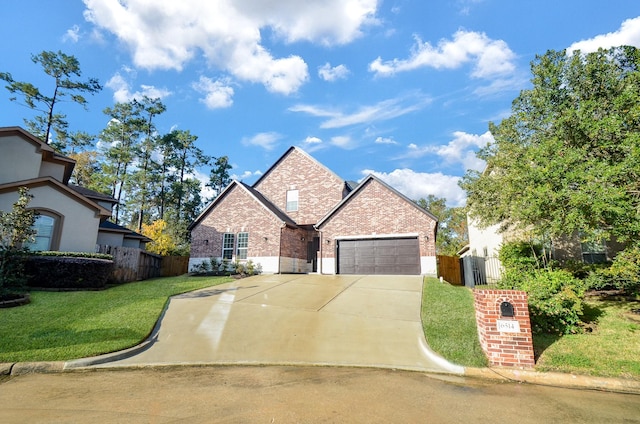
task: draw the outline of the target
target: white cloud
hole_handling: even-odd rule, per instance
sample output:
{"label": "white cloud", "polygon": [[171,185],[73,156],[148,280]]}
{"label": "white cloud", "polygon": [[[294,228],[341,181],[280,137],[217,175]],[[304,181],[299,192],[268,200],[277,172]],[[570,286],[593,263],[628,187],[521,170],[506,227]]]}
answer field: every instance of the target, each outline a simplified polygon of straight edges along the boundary
{"label": "white cloud", "polygon": [[617,31],[599,35],[593,38],[576,42],[567,48],[567,52],[571,53],[576,50],[579,50],[583,53],[588,53],[596,51],[600,48],[608,49],[608,48],[626,45],[640,47],[640,17],[625,20]]}
{"label": "white cloud", "polygon": [[361,106],[354,112],[348,113],[327,109],[318,106],[306,105],[297,105],[289,109],[290,111],[306,113],[313,116],[330,118],[321,123],[320,128],[340,128],[360,124],[388,120],[419,110],[431,102],[431,99],[422,97],[415,100],[409,101],[405,98],[388,99],[372,105]]}
{"label": "white cloud", "polygon": [[424,42],[416,36],[416,42],[408,59],[395,59],[388,61],[384,61],[379,57],[369,65],[369,70],[379,76],[388,76],[401,72],[409,71],[424,67],[430,67],[436,69],[456,69],[471,61],[474,65],[471,76],[478,78],[490,78],[508,74],[514,71],[515,67],[514,63],[515,55],[503,40],[492,40],[484,33],[459,30],[453,36],[453,40],[441,40],[435,48],[428,42]]}
{"label": "white cloud", "polygon": [[501,95],[509,91],[519,91],[531,83],[523,76],[517,76],[515,77],[499,78],[492,81],[487,85],[481,86],[475,89],[473,93],[482,97],[496,95]]}
{"label": "white cloud", "polygon": [[343,149],[349,150],[355,148],[355,146],[351,137],[347,136],[335,136],[330,139],[331,144],[332,144]]}
{"label": "white cloud", "polygon": [[279,133],[273,132],[264,132],[262,133],[258,133],[251,137],[243,138],[242,143],[243,145],[252,146],[257,146],[262,148],[266,150],[272,150],[275,146],[278,140],[279,140],[283,137]]}
{"label": "white cloud", "polygon": [[212,188],[205,185],[209,182],[210,176],[196,169],[195,172],[186,176],[188,178],[194,178],[200,182],[200,194],[203,200],[213,198],[214,192]]}
{"label": "white cloud", "polygon": [[435,155],[441,158],[445,162],[449,164],[461,164],[465,170],[480,170],[484,169],[485,165],[484,161],[476,157],[476,152],[481,148],[494,141],[492,134],[488,131],[481,135],[471,134],[460,131],[453,132],[453,139],[445,145],[429,145],[421,147],[413,143],[408,145],[406,153],[394,158],[397,159],[418,159],[430,155]]}
{"label": "white cloud", "polygon": [[331,82],[335,81],[339,79],[346,79],[350,72],[348,68],[343,64],[333,67],[332,67],[330,63],[327,63],[318,69],[318,74],[323,80]]}
{"label": "white cloud", "polygon": [[371,174],[379,178],[412,200],[418,200],[421,198],[425,198],[430,194],[438,197],[447,199],[447,204],[451,206],[463,206],[466,200],[466,194],[458,185],[459,177],[447,175],[440,173],[423,173],[404,168],[405,169],[397,169],[389,173],[379,172],[371,170],[364,170],[360,173],[364,176]]}
{"label": "white cloud", "polygon": [[113,98],[115,102],[125,103],[135,99],[140,99],[144,96],[154,99],[154,98],[158,98],[162,99],[172,94],[169,90],[148,85],[141,85],[139,91],[132,92],[130,83],[117,71],[104,85],[114,91]]}
{"label": "white cloud", "polygon": [[397,144],[399,143],[392,138],[388,137],[380,137],[380,136],[376,138],[374,142],[377,144]]}
{"label": "white cloud", "polygon": [[234,174],[230,175],[231,179],[234,180],[242,181],[246,180],[255,176],[260,176],[263,174],[262,171],[256,170],[258,171],[245,171],[241,174]]}
{"label": "white cloud", "polygon": [[227,78],[220,79],[215,81],[207,77],[201,76],[198,81],[193,83],[192,88],[206,96],[200,100],[210,109],[226,108],[231,106],[233,103],[234,88],[230,86],[230,80]]}
{"label": "white cloud", "polygon": [[305,139],[305,144],[318,144],[322,143],[322,140],[320,138],[312,136],[310,136]]}
{"label": "white cloud", "polygon": [[63,42],[65,42],[69,41],[75,43],[79,42],[80,34],[80,29],[78,25],[73,25],[72,28],[68,29],[65,33],[62,38]]}
{"label": "white cloud", "polygon": [[436,153],[446,161],[450,163],[458,163],[462,164],[465,170],[471,169],[474,170],[483,170],[486,162],[476,157],[476,151],[481,148],[494,141],[492,134],[488,131],[481,135],[470,134],[460,131],[453,133],[454,137],[447,145],[436,147]]}
{"label": "white cloud", "polygon": [[83,0],[86,6],[85,19],[98,27],[117,36],[131,51],[135,65],[149,69],[181,69],[201,52],[212,67],[226,71],[238,79],[262,84],[270,91],[286,95],[296,92],[308,79],[307,65],[301,57],[294,55],[277,59],[262,45],[261,30],[271,29],[278,39],[288,42],[307,41],[325,45],[346,44],[360,36],[365,25],[377,24],[376,15],[378,0],[318,0],[301,2],[297,0],[222,0],[212,1],[190,0],[129,0],[125,2],[108,0]]}

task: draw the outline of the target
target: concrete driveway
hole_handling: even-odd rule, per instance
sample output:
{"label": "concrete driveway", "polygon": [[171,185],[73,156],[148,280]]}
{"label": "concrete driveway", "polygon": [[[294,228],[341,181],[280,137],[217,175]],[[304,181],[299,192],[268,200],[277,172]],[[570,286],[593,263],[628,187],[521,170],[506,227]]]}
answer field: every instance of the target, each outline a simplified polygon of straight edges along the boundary
{"label": "concrete driveway", "polygon": [[307,364],[377,367],[436,372],[463,373],[463,368],[450,364],[431,352],[424,339],[420,316],[422,276],[286,275],[261,275],[173,297],[150,338],[140,346],[123,353],[67,362],[66,368],[90,367],[109,367],[184,364]]}

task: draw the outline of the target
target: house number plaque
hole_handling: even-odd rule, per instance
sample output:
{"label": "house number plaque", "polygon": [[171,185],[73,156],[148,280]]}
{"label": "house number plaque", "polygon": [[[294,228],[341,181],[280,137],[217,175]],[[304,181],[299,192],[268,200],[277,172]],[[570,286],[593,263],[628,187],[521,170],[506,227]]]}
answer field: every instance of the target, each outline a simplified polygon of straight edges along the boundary
{"label": "house number plaque", "polygon": [[514,333],[518,333],[520,332],[520,328],[519,323],[517,320],[499,320],[501,319],[497,320],[497,329],[499,332]]}

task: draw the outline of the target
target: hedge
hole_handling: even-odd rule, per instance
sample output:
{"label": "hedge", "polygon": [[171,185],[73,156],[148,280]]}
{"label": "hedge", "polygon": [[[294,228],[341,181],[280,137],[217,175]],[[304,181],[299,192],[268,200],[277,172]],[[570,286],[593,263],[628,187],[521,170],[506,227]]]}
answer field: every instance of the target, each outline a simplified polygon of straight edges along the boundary
{"label": "hedge", "polygon": [[73,257],[39,256],[28,256],[25,265],[25,272],[28,286],[34,288],[75,289],[96,289],[105,288],[110,281],[114,266],[113,261],[104,259]]}

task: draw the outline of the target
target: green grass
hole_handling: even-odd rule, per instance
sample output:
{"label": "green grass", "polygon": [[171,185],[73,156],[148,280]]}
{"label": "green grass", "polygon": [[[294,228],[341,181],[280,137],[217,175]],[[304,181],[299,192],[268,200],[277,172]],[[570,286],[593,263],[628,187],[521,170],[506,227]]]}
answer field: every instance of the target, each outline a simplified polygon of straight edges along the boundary
{"label": "green grass", "polygon": [[609,377],[640,379],[640,315],[632,314],[630,310],[640,308],[640,303],[636,302],[622,301],[600,300],[591,298],[586,304],[585,313],[592,322],[593,331],[579,334],[556,337],[548,335],[534,335],[534,348],[539,356],[536,367],[538,371],[551,371]]}
{"label": "green grass", "polygon": [[487,360],[478,341],[473,294],[470,289],[465,287],[453,286],[446,282],[442,283],[436,278],[425,278],[422,301],[422,323],[426,339],[430,347],[436,352],[449,361],[463,366],[478,367],[483,367],[487,365]]}
{"label": "green grass", "polygon": [[57,361],[92,356],[124,349],[136,345],[149,335],[170,296],[231,281],[228,277],[181,277],[161,278],[125,284],[101,291],[49,292],[35,291],[31,293],[31,303],[20,307],[0,309],[0,362],[39,361]]}

